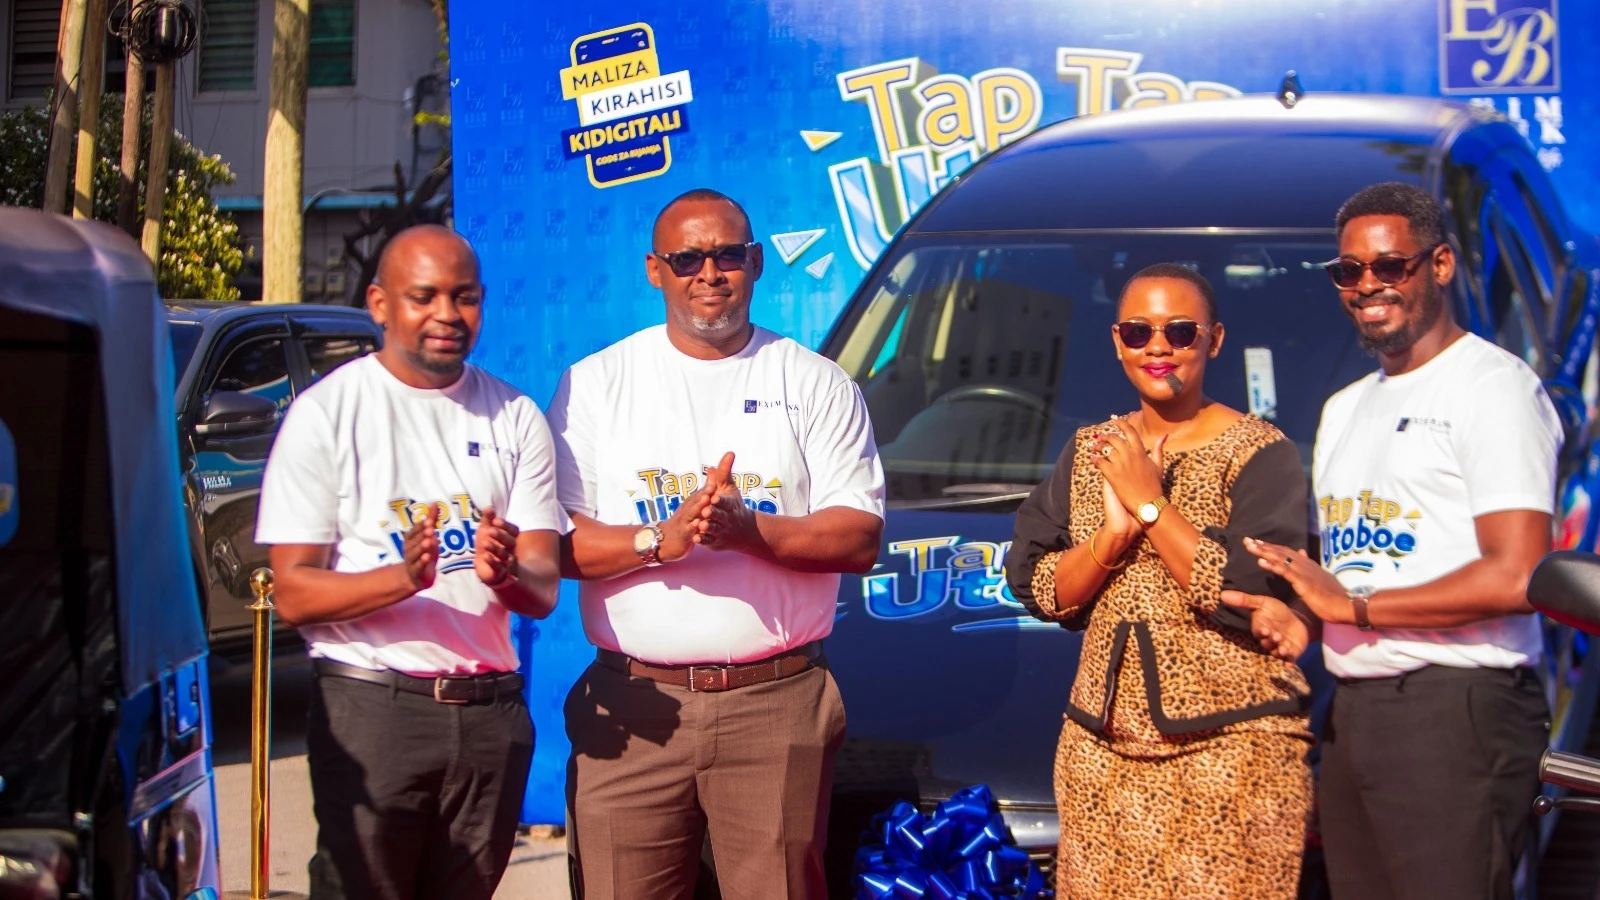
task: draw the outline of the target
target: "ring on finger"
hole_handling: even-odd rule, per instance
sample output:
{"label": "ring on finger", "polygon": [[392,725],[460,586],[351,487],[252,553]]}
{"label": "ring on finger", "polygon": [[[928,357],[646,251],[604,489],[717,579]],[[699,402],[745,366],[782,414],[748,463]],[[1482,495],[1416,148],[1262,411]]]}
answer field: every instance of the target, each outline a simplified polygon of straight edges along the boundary
{"label": "ring on finger", "polygon": [[1102,444],[1100,448],[1100,454],[1104,457],[1111,457],[1114,448],[1108,443],[1106,444]]}

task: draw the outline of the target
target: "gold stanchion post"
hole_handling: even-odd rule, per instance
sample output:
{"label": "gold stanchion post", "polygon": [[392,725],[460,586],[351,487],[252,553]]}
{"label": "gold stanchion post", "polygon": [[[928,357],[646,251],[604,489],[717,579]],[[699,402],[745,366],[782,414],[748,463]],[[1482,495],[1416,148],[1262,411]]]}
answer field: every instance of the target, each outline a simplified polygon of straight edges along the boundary
{"label": "gold stanchion post", "polygon": [[270,774],[270,728],[272,619],[274,606],[272,602],[273,574],[269,568],[259,568],[252,573],[251,582],[256,598],[250,609],[254,615],[251,741],[251,878],[250,900],[267,900],[269,891],[269,870]]}

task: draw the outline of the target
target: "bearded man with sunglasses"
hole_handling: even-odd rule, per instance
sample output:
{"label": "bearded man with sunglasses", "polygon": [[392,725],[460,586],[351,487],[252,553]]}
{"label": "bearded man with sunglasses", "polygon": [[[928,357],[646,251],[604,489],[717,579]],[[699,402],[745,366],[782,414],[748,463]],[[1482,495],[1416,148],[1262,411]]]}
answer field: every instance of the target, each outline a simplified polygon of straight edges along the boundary
{"label": "bearded man with sunglasses", "polygon": [[749,303],[764,260],[743,208],[721,193],[701,188],[672,200],[656,219],[644,274],[665,298],[666,324],[641,331],[579,362],[564,374],[549,410],[557,448],[559,493],[575,529],[563,542],[563,574],[578,579],[584,628],[598,655],[567,697],[566,716],[572,748],[567,789],[576,885],[584,900],[691,897],[705,838],[710,835],[722,896],[734,900],[824,897],[822,860],[834,755],[845,731],[843,703],[820,650],[832,627],[840,572],[865,573],[876,561],[884,514],[884,478],[863,396],[836,364],[749,321]]}
{"label": "bearded man with sunglasses", "polygon": [[1324,407],[1314,450],[1313,490],[1320,521],[1320,559],[1269,542],[1246,542],[1266,570],[1286,578],[1322,621],[1325,665],[1338,678],[1321,754],[1320,820],[1329,880],[1335,898],[1508,898],[1537,788],[1537,765],[1548,734],[1549,710],[1536,669],[1541,657],[1541,633],[1525,594],[1531,571],[1550,546],[1560,422],[1536,375],[1522,360],[1457,325],[1445,295],[1457,262],[1444,233],[1442,209],[1431,195],[1411,185],[1388,183],[1367,188],[1349,199],[1336,216],[1340,256],[1326,265],[1363,345],[1377,356],[1381,369],[1335,394]]}

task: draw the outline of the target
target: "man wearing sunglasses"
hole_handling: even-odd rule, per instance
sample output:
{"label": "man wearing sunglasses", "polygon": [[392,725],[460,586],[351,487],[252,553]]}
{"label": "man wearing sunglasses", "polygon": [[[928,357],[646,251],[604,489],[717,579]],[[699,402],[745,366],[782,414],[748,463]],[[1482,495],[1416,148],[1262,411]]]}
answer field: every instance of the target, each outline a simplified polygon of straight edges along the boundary
{"label": "man wearing sunglasses", "polygon": [[670,202],[657,217],[644,273],[665,301],[666,320],[577,363],[563,376],[549,412],[557,447],[559,492],[576,530],[563,542],[563,574],[579,579],[584,628],[598,655],[570,693],[565,713],[573,747],[568,780],[576,879],[585,900],[692,896],[705,837],[710,836],[722,895],[730,900],[825,897],[822,860],[834,752],[843,737],[844,708],[821,653],[821,640],[831,631],[840,572],[867,572],[876,561],[884,514],[884,479],[863,397],[838,365],[749,321],[749,304],[764,261],[743,208],[720,192],[696,189]]}
{"label": "man wearing sunglasses", "polygon": [[1334,395],[1324,407],[1314,450],[1313,489],[1320,519],[1320,559],[1264,542],[1248,544],[1266,569],[1287,579],[1322,621],[1326,668],[1338,679],[1321,752],[1320,820],[1330,885],[1336,898],[1509,898],[1537,784],[1537,764],[1547,737],[1549,712],[1536,668],[1541,658],[1541,633],[1524,594],[1531,571],[1550,546],[1559,420],[1535,373],[1522,360],[1457,325],[1446,296],[1457,261],[1444,233],[1442,209],[1431,195],[1411,185],[1388,183],[1367,188],[1348,200],[1336,216],[1340,255],[1326,266],[1364,346],[1377,355],[1380,369]]}

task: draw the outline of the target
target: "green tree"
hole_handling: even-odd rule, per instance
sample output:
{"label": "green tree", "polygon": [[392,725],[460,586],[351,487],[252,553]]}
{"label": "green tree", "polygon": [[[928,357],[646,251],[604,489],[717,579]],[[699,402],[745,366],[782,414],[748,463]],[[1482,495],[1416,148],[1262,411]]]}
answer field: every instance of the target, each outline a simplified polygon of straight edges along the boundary
{"label": "green tree", "polygon": [[[159,290],[165,298],[236,300],[240,294],[233,282],[244,261],[238,226],[230,216],[218,209],[209,192],[216,186],[234,183],[236,177],[220,157],[203,152],[176,134],[169,153],[168,188],[164,204],[162,239],[157,276]],[[47,106],[33,106],[0,115],[0,204],[39,208],[42,203],[49,138]],[[92,217],[114,223],[121,176],[120,165],[123,102],[121,95],[107,95],[101,105]],[[139,199],[139,220],[143,217],[151,104],[146,103],[139,169],[134,175]]]}

